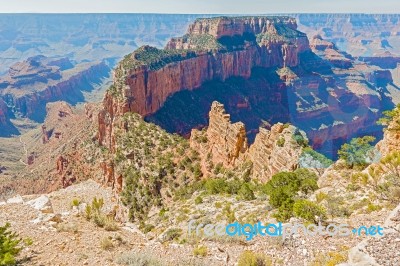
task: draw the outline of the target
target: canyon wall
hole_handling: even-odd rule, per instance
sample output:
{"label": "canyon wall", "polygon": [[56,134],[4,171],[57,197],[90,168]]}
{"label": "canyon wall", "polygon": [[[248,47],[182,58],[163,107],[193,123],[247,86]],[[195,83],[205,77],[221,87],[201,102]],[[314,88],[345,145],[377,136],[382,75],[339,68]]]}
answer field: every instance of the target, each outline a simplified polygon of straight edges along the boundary
{"label": "canyon wall", "polygon": [[147,120],[162,126],[167,131],[189,136],[192,128],[201,128],[207,125],[208,111],[215,99],[223,103],[231,115],[232,121],[241,121],[247,128],[246,134],[250,144],[253,140],[261,125],[289,122],[307,133],[312,147],[335,160],[339,146],[353,138],[365,134],[381,137],[381,128],[375,124],[382,111],[390,109],[394,107],[392,91],[385,93],[386,86],[392,86],[393,80],[389,71],[379,70],[338,49],[333,42],[325,40],[320,35],[316,35],[309,40],[305,34],[296,30],[296,20],[286,17],[249,17],[235,18],[220,17],[208,19],[197,19],[189,28],[184,36],[171,39],[163,50],[147,46],[143,46],[123,59],[114,72],[114,84],[108,91],[103,102],[104,109],[99,115],[99,142],[108,147],[113,148],[113,124],[114,118],[127,112],[137,112]]}
{"label": "canyon wall", "polygon": [[[104,61],[93,64],[79,65],[75,69],[67,59],[63,60],[53,61],[47,58],[41,56],[37,56],[26,61],[18,63],[11,67],[8,75],[4,76],[0,79],[0,97],[1,101],[0,106],[0,126],[8,125],[15,129],[12,125],[7,114],[11,114],[16,117],[26,117],[39,122],[43,120],[46,114],[45,106],[48,102],[52,102],[60,100],[65,100],[72,104],[85,100],[81,91],[90,90],[94,83],[98,83],[102,78],[107,76],[109,71],[109,67]],[[10,132],[6,130],[1,130],[0,135],[7,136]],[[12,133],[16,134],[19,132],[14,130]],[[47,61],[45,63],[40,61]]]}
{"label": "canyon wall", "polygon": [[[298,65],[300,54],[310,50],[306,35],[296,30],[296,24],[294,20],[286,17],[273,17],[229,18],[223,17],[212,19],[198,19],[190,26],[186,37],[172,39],[167,45],[165,50],[160,50],[147,46],[142,47],[122,60],[115,70],[114,75],[114,85],[107,93],[104,100],[105,110],[110,117],[127,112],[136,112],[144,116],[154,113],[161,108],[168,97],[180,91],[196,89],[206,82],[214,80],[224,81],[232,76],[249,78],[254,67],[294,67]],[[105,115],[104,113],[99,121],[102,126]],[[188,47],[190,50],[180,51],[181,47]],[[100,136],[109,135],[100,131]],[[233,46],[223,44],[228,43],[236,43]],[[219,48],[213,47],[216,42]]]}
{"label": "canyon wall", "polygon": [[92,80],[98,79],[98,77],[106,75],[109,68],[104,62],[101,62],[73,75],[67,79],[53,85],[47,86],[45,89],[32,94],[28,94],[21,97],[7,94],[3,97],[7,99],[7,103],[12,106],[13,110],[24,116],[31,118],[35,115],[36,111],[48,102],[71,98],[79,92],[86,85]]}

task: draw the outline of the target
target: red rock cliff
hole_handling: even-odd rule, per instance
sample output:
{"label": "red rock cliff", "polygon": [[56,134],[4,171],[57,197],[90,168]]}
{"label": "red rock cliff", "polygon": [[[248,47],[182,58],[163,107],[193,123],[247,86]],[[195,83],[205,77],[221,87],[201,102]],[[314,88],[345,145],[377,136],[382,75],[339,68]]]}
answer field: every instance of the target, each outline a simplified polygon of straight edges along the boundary
{"label": "red rock cliff", "polygon": [[169,96],[182,90],[192,90],[198,88],[205,82],[212,80],[219,80],[223,81],[232,76],[250,77],[252,68],[257,66],[264,67],[278,66],[276,67],[295,66],[299,63],[299,54],[310,49],[306,35],[296,30],[297,26],[295,20],[287,17],[257,17],[231,18],[221,17],[223,18],[203,19],[196,20],[189,28],[188,32],[184,37],[172,39],[163,51],[147,46],[141,48],[129,55],[119,64],[114,73],[114,85],[107,93],[104,100],[104,112],[99,116],[100,131],[99,135],[101,144],[106,136],[110,136],[109,132],[103,131],[107,128],[106,117],[112,118],[116,115],[128,112],[136,112],[144,116],[156,112],[164,103]]}

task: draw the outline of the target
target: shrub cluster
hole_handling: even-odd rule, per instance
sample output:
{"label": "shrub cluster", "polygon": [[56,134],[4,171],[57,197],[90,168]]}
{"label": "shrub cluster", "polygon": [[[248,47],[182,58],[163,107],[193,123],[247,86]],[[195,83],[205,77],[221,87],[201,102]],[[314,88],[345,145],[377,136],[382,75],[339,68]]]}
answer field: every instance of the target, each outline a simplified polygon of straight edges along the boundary
{"label": "shrub cluster", "polygon": [[317,189],[318,189],[316,174],[307,169],[301,168],[293,172],[282,172],[275,175],[261,188],[269,197],[271,206],[278,209],[278,210],[275,216],[279,221],[285,221],[294,215],[307,220],[311,222],[315,222],[315,215],[320,216],[324,216],[324,212],[322,208],[311,202],[301,199]]}

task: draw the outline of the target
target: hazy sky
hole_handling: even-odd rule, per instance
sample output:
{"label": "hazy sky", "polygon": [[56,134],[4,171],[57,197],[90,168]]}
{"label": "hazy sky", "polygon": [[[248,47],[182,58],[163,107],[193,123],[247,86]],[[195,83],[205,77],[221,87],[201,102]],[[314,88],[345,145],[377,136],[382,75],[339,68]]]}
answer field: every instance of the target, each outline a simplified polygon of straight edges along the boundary
{"label": "hazy sky", "polygon": [[254,13],[282,13],[303,12],[326,13],[400,13],[400,0],[0,0],[0,13],[77,13],[200,13],[208,13],[212,14],[231,13],[237,14]]}

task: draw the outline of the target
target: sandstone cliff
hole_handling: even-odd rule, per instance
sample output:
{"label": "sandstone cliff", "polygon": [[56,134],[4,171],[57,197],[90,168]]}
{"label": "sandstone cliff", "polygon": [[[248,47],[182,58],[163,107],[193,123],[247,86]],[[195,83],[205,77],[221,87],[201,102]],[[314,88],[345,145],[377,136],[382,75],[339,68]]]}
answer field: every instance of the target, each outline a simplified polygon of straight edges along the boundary
{"label": "sandstone cliff", "polygon": [[309,50],[308,41],[305,35],[296,30],[295,20],[285,17],[270,18],[266,17],[232,18],[223,17],[214,19],[200,19],[190,26],[187,35],[181,38],[172,39],[167,45],[165,50],[144,46],[126,57],[117,67],[114,74],[114,84],[107,94],[104,101],[105,109],[111,117],[115,114],[121,114],[130,111],[145,115],[154,113],[161,107],[169,96],[181,90],[191,90],[199,87],[205,82],[213,80],[224,81],[231,76],[250,77],[253,67],[275,67],[296,66],[299,62],[299,54]]}
{"label": "sandstone cliff", "polygon": [[366,133],[380,136],[381,129],[375,125],[382,111],[393,108],[393,98],[380,87],[391,82],[386,72],[379,72],[338,49],[334,43],[323,39],[318,34],[309,42],[306,35],[296,30],[296,21],[287,17],[253,17],[231,18],[221,17],[209,19],[199,19],[194,22],[183,37],[171,39],[165,49],[161,50],[147,46],[141,47],[121,61],[114,73],[114,84],[108,91],[103,102],[104,109],[99,116],[99,142],[112,149],[113,143],[113,118],[128,112],[140,113],[148,121],[156,123],[169,131],[188,136],[192,128],[200,128],[207,125],[207,115],[212,102],[217,99],[224,104],[234,121],[242,121],[247,127],[247,136],[252,143],[260,125],[267,123],[289,122],[305,131],[310,139],[313,147],[334,158],[340,145],[355,136]]}

